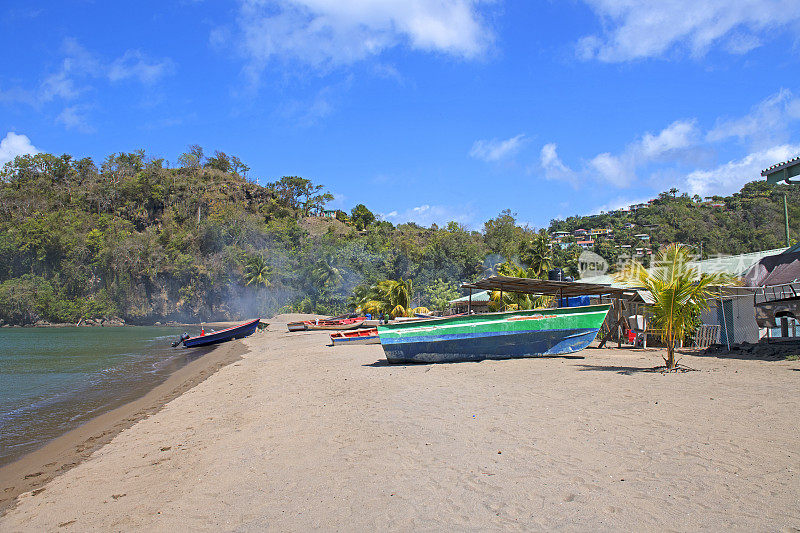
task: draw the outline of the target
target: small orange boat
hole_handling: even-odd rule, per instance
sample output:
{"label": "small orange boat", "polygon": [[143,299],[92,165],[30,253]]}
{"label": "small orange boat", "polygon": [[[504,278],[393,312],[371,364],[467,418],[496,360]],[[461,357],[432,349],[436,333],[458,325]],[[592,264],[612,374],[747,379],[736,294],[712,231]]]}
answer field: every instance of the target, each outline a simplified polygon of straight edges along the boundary
{"label": "small orange boat", "polygon": [[350,331],[343,331],[330,334],[331,339],[333,346],[356,344],[379,344],[380,342],[377,328],[371,328],[369,329],[361,329]]}
{"label": "small orange boat", "polygon": [[349,330],[358,328],[362,326],[366,320],[366,317],[353,317],[355,318],[337,319],[324,319],[295,322],[287,324],[288,331],[320,330]]}

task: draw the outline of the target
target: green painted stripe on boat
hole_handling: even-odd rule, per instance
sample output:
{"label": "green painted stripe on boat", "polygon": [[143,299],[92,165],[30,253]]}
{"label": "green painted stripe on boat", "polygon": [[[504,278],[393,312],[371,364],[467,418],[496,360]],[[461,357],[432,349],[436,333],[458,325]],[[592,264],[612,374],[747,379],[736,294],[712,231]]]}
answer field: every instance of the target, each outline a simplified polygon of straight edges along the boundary
{"label": "green painted stripe on boat", "polygon": [[514,311],[425,320],[378,326],[379,334],[383,339],[410,339],[429,336],[433,333],[464,335],[478,335],[482,333],[574,329],[598,329],[611,305],[605,304],[580,307]]}

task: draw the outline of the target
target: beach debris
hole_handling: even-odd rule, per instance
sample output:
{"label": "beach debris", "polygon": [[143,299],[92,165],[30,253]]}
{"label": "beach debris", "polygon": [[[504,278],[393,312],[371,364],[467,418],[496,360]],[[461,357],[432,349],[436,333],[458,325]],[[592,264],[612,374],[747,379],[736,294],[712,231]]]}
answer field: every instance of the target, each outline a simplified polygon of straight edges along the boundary
{"label": "beach debris", "polygon": [[701,352],[704,355],[723,357],[756,359],[769,360],[784,360],[788,357],[800,353],[800,342],[792,340],[788,341],[749,343],[732,344],[729,351],[725,345],[715,344],[708,347],[705,351]]}

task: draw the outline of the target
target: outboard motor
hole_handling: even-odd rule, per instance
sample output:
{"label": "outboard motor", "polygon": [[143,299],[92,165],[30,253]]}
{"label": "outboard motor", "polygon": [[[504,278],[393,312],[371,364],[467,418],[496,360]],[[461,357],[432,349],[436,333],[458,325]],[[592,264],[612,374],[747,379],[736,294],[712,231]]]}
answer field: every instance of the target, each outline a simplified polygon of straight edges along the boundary
{"label": "outboard motor", "polygon": [[186,340],[190,338],[189,334],[185,331],[181,336],[179,341],[176,341],[172,343],[172,347],[176,347],[178,346]]}

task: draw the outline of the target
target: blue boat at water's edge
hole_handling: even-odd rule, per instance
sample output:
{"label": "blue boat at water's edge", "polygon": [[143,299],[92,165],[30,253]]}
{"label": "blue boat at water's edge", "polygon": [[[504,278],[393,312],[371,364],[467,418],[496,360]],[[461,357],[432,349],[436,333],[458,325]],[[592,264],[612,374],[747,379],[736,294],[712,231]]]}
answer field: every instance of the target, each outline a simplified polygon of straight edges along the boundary
{"label": "blue boat at water's edge", "polygon": [[199,336],[182,339],[182,343],[186,348],[205,346],[224,342],[229,340],[245,338],[253,334],[260,323],[260,319],[255,319],[244,323],[222,330]]}

